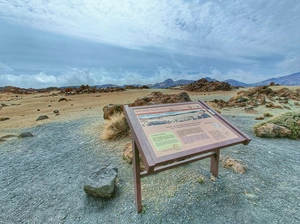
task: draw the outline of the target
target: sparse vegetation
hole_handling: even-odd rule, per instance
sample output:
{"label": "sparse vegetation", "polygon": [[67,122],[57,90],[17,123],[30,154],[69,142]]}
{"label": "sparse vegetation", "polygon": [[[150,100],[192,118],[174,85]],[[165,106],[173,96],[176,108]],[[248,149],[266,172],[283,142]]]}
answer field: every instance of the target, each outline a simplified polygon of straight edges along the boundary
{"label": "sparse vegetation", "polygon": [[256,132],[259,127],[267,123],[271,123],[288,128],[290,131],[291,129],[291,133],[288,137],[292,139],[299,139],[300,137],[300,124],[299,126],[300,118],[300,113],[292,112],[288,112],[286,113],[285,113],[276,117],[272,118],[267,121],[260,123],[254,126],[254,131]]}
{"label": "sparse vegetation", "polygon": [[130,131],[129,126],[123,113],[117,113],[110,117],[110,119],[106,121],[104,125],[102,135],[101,133],[101,138],[104,140],[116,140],[124,138],[128,136],[129,136]]}
{"label": "sparse vegetation", "polygon": [[266,112],[265,114],[264,112],[264,117],[273,117],[273,114],[272,114],[268,112]]}

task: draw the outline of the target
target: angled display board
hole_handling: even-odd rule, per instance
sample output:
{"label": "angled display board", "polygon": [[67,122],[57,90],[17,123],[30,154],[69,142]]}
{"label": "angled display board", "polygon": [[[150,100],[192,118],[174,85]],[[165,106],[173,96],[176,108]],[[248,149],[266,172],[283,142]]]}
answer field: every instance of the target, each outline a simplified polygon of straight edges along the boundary
{"label": "angled display board", "polygon": [[[135,182],[139,181],[140,176],[144,176],[159,172],[182,164],[206,158],[211,157],[211,171],[213,175],[218,176],[219,149],[240,143],[247,144],[252,140],[248,136],[227,121],[219,114],[202,101],[193,102],[170,104],[136,107],[129,107],[125,105],[124,111],[132,133],[134,158],[134,162]],[[147,172],[140,173],[138,158],[140,153]],[[141,212],[141,199],[136,198],[137,207],[137,211]],[[135,184],[135,192],[140,194],[141,198],[140,185]]]}

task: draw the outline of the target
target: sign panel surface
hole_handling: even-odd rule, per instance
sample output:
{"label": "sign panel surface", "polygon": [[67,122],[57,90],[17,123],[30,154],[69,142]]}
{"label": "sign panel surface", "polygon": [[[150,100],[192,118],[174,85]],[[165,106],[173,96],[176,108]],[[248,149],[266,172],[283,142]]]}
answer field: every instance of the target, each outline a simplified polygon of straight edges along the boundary
{"label": "sign panel surface", "polygon": [[218,119],[213,111],[205,108],[199,103],[192,103],[188,104],[177,104],[157,107],[139,108],[133,110],[151,145],[156,156],[159,157],[176,153],[181,151],[194,149],[203,146],[211,145],[224,142],[230,140],[234,140],[240,138],[236,134]]}

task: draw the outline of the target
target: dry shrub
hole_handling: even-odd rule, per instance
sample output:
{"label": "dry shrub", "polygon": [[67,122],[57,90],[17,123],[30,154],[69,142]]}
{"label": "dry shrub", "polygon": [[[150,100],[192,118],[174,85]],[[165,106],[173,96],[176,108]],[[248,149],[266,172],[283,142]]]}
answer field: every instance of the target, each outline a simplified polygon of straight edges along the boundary
{"label": "dry shrub", "polygon": [[214,109],[217,113],[221,114],[221,112],[219,108],[218,109],[218,104],[214,102],[210,101],[212,102],[207,102],[208,105]]}
{"label": "dry shrub", "polygon": [[130,130],[129,126],[125,117],[123,113],[117,113],[110,117],[110,119],[105,121],[103,128],[102,134],[101,135],[101,139],[106,140],[116,140],[124,138],[129,136]]}
{"label": "dry shrub", "polygon": [[[132,142],[129,142],[125,144],[123,150],[123,159],[127,161],[130,164],[132,164],[133,158],[132,146]],[[140,165],[140,169],[141,171],[145,171],[145,167],[143,163],[140,155],[139,154]]]}
{"label": "dry shrub", "polygon": [[244,165],[242,161],[235,159],[232,158],[228,156],[222,156],[221,158],[221,162],[223,167],[229,169],[229,168],[233,169],[236,173],[242,174],[245,173],[246,169],[247,169],[245,165]]}

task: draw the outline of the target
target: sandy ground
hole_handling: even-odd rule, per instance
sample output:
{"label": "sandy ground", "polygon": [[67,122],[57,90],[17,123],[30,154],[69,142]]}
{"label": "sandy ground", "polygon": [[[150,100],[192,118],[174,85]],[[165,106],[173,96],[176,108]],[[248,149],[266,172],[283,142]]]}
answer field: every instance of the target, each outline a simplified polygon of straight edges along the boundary
{"label": "sandy ground", "polygon": [[[160,90],[146,89],[141,90],[129,90],[119,93],[115,92],[111,93],[91,94],[87,94],[67,96],[55,93],[22,95],[17,95],[9,93],[4,93],[0,94],[0,103],[6,104],[7,106],[0,108],[0,117],[7,117],[11,119],[0,122],[0,137],[11,133],[14,129],[18,129],[28,127],[33,127],[45,123],[59,121],[64,121],[72,119],[81,119],[88,116],[99,114],[99,116],[103,116],[103,107],[108,104],[121,104],[132,103],[139,97],[143,97],[154,91],[160,91],[166,94],[177,94],[183,91],[181,90],[159,89]],[[208,101],[216,99],[222,99],[226,101],[237,94],[240,90],[247,90],[250,88],[245,88],[232,91],[204,92],[187,92],[193,101],[199,100]],[[288,110],[276,109],[269,109],[265,107],[259,107],[256,114],[249,114],[245,113],[244,108],[226,108],[221,111],[223,115],[240,115],[254,117],[261,115],[266,112],[270,112],[276,115],[287,111]],[[39,121],[35,120],[41,115],[47,115],[50,119]],[[291,109],[296,111],[300,107],[294,106],[292,100],[290,104]],[[57,102],[62,98],[67,98],[68,101]],[[274,86],[273,89],[278,89],[283,88],[283,86]],[[59,110],[59,115],[57,115],[52,111]],[[288,87],[291,89],[296,89],[300,87]]]}
{"label": "sandy ground", "polygon": [[[248,146],[238,145],[222,149],[222,154],[241,160],[247,165],[247,172],[241,175],[219,166],[219,178],[215,181],[210,181],[209,158],[141,179],[142,180],[143,202],[145,206],[145,214],[135,214],[132,167],[122,157],[123,145],[131,139],[110,142],[102,141],[99,136],[101,131],[100,127],[103,122],[103,106],[110,103],[132,103],[136,98],[148,95],[154,90],[132,90],[121,93],[110,93],[68,96],[69,101],[58,102],[62,95],[54,96],[47,94],[16,96],[12,94],[1,94],[0,102],[9,105],[0,111],[0,117],[7,117],[11,119],[0,122],[0,135],[15,134],[26,131],[33,133],[34,137],[22,139],[13,138],[0,143],[0,223],[252,223],[300,223],[299,161],[300,157],[299,141],[286,139],[265,139],[255,137],[252,128],[257,121],[253,118],[268,109],[264,107],[257,109],[259,114],[247,114],[242,108],[221,110],[223,115],[253,139]],[[87,177],[98,168],[109,165],[116,166],[119,170],[117,190],[115,197],[109,200],[95,199],[86,195],[82,189]],[[192,100],[228,99],[238,91],[228,92],[204,93],[189,93]],[[39,115],[49,115],[49,120],[35,121]],[[159,90],[165,93],[179,93],[181,90]],[[269,110],[273,113],[282,113],[288,110]],[[59,110],[61,115],[55,116],[53,110]],[[199,177],[203,178],[203,183],[199,183]],[[292,110],[298,110],[293,105]]]}
{"label": "sandy ground", "polygon": [[[87,116],[99,114],[99,116],[103,116],[103,107],[108,104],[117,104],[132,103],[139,97],[143,97],[154,91],[159,91],[170,94],[177,94],[183,91],[181,90],[170,90],[162,89],[158,90],[148,89],[142,90],[128,90],[124,92],[116,93],[118,92],[95,94],[87,94],[67,96],[55,93],[23,95],[17,95],[9,93],[0,94],[0,103],[3,103],[7,105],[0,110],[0,117],[7,117],[11,119],[0,122],[0,136],[10,133],[12,129],[16,129],[28,127],[33,127],[42,123],[57,121],[61,121],[73,119],[80,119]],[[235,95],[236,91],[230,92],[200,93],[189,93],[192,100],[202,99],[203,100],[210,100],[216,98],[221,98],[228,100],[231,96]],[[35,120],[41,115],[47,115],[50,119],[39,121]],[[68,101],[57,102],[62,98],[67,98]],[[59,110],[60,114],[58,116],[52,111]]]}

